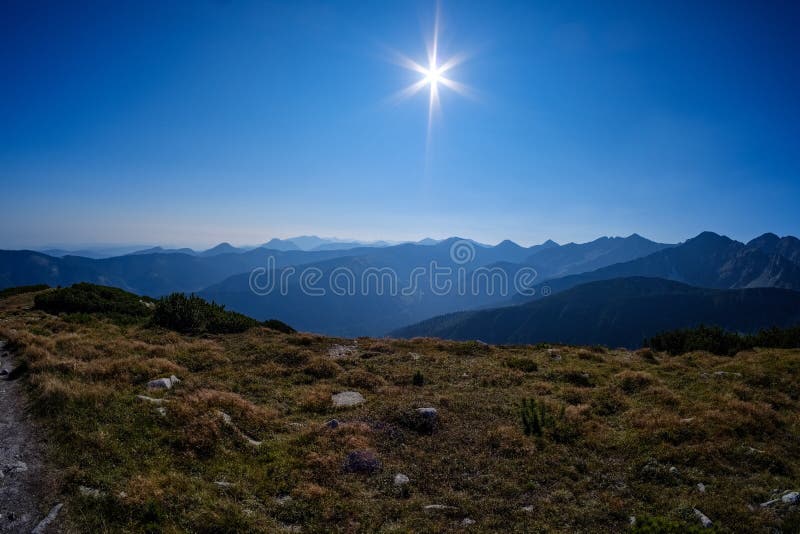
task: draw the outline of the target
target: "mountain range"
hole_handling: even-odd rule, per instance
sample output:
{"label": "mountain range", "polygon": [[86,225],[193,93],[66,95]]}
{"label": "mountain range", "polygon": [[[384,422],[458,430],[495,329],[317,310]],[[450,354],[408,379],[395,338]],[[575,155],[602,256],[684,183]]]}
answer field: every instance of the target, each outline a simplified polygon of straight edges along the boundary
{"label": "mountain range", "polygon": [[613,347],[639,347],[644,339],[663,331],[704,325],[714,325],[738,332],[751,333],[764,328],[800,325],[800,292],[776,288],[729,289],[724,290],[693,287],[679,282],[657,278],[629,277],[586,283],[552,296],[524,304],[487,310],[463,312],[436,317],[392,332],[394,337],[438,337],[457,340],[479,339],[489,343],[517,344],[546,342],[579,345],[598,344]]}
{"label": "mountain range", "polygon": [[[560,330],[550,323],[547,332],[530,325],[541,320],[543,310],[574,310],[588,294],[597,307],[604,287],[608,305],[621,299],[610,293],[620,288],[611,284],[594,286],[590,294],[572,290],[594,283],[622,279],[656,279],[707,290],[774,288],[790,290],[781,297],[791,299],[800,286],[800,239],[765,234],[745,244],[708,231],[679,244],[658,243],[635,234],[625,237],[603,237],[590,242],[559,245],[551,240],[527,248],[507,240],[492,246],[457,237],[437,241],[429,238],[415,243],[359,242],[304,236],[287,240],[274,239],[257,248],[236,247],[226,242],[207,250],[144,248],[107,258],[90,258],[67,254],[60,257],[33,251],[0,251],[0,287],[45,283],[56,287],[83,281],[114,286],[153,298],[175,292],[193,292],[259,319],[277,317],[302,330],[345,336],[398,334],[480,338],[500,342],[545,340],[548,332],[561,339]],[[598,314],[596,326],[581,322],[582,343],[609,341],[634,342],[650,330],[632,326],[627,334],[599,335],[605,320]],[[649,286],[640,280],[623,287],[650,291],[661,287],[666,302],[650,297],[654,307],[645,314],[655,316],[670,302],[687,302],[689,292],[667,285]],[[274,280],[286,278],[283,289],[259,295],[251,289],[251,273],[258,268]],[[437,270],[448,270],[453,290],[437,291],[428,275]],[[757,309],[745,307],[741,313],[752,321],[726,323],[749,331],[748,325],[761,325]],[[519,274],[527,274],[535,283],[533,296],[511,283]],[[687,310],[676,315],[669,325],[690,323],[698,318]],[[504,318],[512,317],[523,326],[501,328],[491,314]],[[340,294],[341,272],[349,273],[348,283],[362,286]],[[312,274],[314,290],[325,295],[310,295],[300,274]],[[707,292],[692,293],[692,299],[719,301],[723,297]],[[394,284],[377,291],[384,272],[392,272]],[[507,284],[498,291],[491,276],[504,276]],[[620,325],[632,324],[620,310]],[[742,297],[743,306],[755,302],[753,297]],[[524,313],[531,313],[529,320],[518,319]],[[414,278],[422,268],[426,277]],[[467,282],[460,292],[460,280]],[[492,326],[488,333],[483,321]],[[648,328],[662,324],[653,321]]]}

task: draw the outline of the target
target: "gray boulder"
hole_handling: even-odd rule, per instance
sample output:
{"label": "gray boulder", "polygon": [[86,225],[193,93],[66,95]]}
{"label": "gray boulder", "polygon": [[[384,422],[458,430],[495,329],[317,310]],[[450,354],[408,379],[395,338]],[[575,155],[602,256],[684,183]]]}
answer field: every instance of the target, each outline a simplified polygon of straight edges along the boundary
{"label": "gray boulder", "polygon": [[346,391],[330,396],[334,407],[350,407],[362,404],[367,401],[360,393],[353,391]]}

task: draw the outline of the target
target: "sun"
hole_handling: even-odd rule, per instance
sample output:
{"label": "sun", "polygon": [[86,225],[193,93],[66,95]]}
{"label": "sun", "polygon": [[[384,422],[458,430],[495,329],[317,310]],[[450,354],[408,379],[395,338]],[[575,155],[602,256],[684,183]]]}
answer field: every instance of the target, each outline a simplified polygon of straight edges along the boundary
{"label": "sun", "polygon": [[440,68],[436,66],[433,66],[427,70],[425,74],[425,81],[430,85],[438,84],[441,79],[442,75]]}
{"label": "sun", "polygon": [[395,53],[396,61],[400,66],[419,73],[421,77],[418,81],[402,90],[395,95],[399,99],[408,98],[427,88],[429,93],[428,102],[428,134],[429,140],[434,115],[440,108],[439,91],[442,86],[462,95],[468,96],[471,91],[467,86],[452,79],[449,74],[452,69],[463,62],[467,57],[463,54],[457,54],[440,63],[439,54],[439,19],[440,9],[437,5],[432,37],[428,44],[428,59],[426,67],[402,54]]}

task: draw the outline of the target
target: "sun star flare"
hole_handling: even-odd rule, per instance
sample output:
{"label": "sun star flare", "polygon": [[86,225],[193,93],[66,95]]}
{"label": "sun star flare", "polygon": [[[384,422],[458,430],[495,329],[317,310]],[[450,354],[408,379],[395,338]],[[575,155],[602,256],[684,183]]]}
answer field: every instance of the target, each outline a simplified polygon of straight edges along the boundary
{"label": "sun star flare", "polygon": [[426,67],[404,55],[397,53],[397,63],[404,68],[419,73],[423,78],[398,92],[396,96],[400,99],[410,98],[427,87],[429,91],[428,118],[428,138],[429,141],[434,114],[440,109],[439,94],[441,85],[464,96],[469,95],[469,88],[464,84],[454,81],[445,74],[465,60],[465,54],[457,54],[440,63],[439,58],[439,10],[437,6],[432,37],[428,45],[428,66]]}

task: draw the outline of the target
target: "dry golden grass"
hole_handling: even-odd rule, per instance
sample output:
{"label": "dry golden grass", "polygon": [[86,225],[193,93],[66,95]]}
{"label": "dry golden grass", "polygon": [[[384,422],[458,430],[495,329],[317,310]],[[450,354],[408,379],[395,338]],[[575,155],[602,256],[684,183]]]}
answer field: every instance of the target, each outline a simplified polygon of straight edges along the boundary
{"label": "dry golden grass", "polygon": [[[800,351],[753,349],[730,359],[697,352],[674,358],[660,353],[593,348],[516,346],[502,347],[428,339],[400,340],[343,340],[308,334],[283,334],[261,327],[237,335],[190,337],[142,325],[119,325],[99,317],[78,321],[30,310],[30,294],[0,300],[0,333],[27,362],[31,407],[50,437],[51,463],[59,470],[69,518],[76,532],[276,532],[294,525],[306,532],[441,532],[462,530],[465,517],[476,521],[470,530],[514,532],[606,532],[627,530],[630,516],[659,516],[684,529],[697,524],[691,508],[699,508],[723,530],[747,532],[775,530],[798,531],[798,511],[787,507],[760,508],[774,489],[798,489],[800,441]],[[519,406],[523,398],[534,398],[560,417],[539,437],[523,435]],[[373,451],[382,467],[373,474],[344,472],[345,458],[352,451]],[[368,402],[350,409],[333,409],[330,394],[347,390],[360,391]],[[436,407],[440,417],[432,433],[419,426],[415,408]],[[175,374],[182,381],[169,391],[147,391],[146,381]],[[334,361],[328,351],[339,344],[353,349]],[[102,498],[81,496],[80,485],[101,489]],[[395,473],[406,473],[411,483],[398,488],[392,481]],[[162,405],[136,398],[138,394],[166,400]],[[340,421],[337,429],[324,426],[333,417]],[[450,507],[428,511],[431,503]],[[415,386],[415,373],[425,378]]]}

